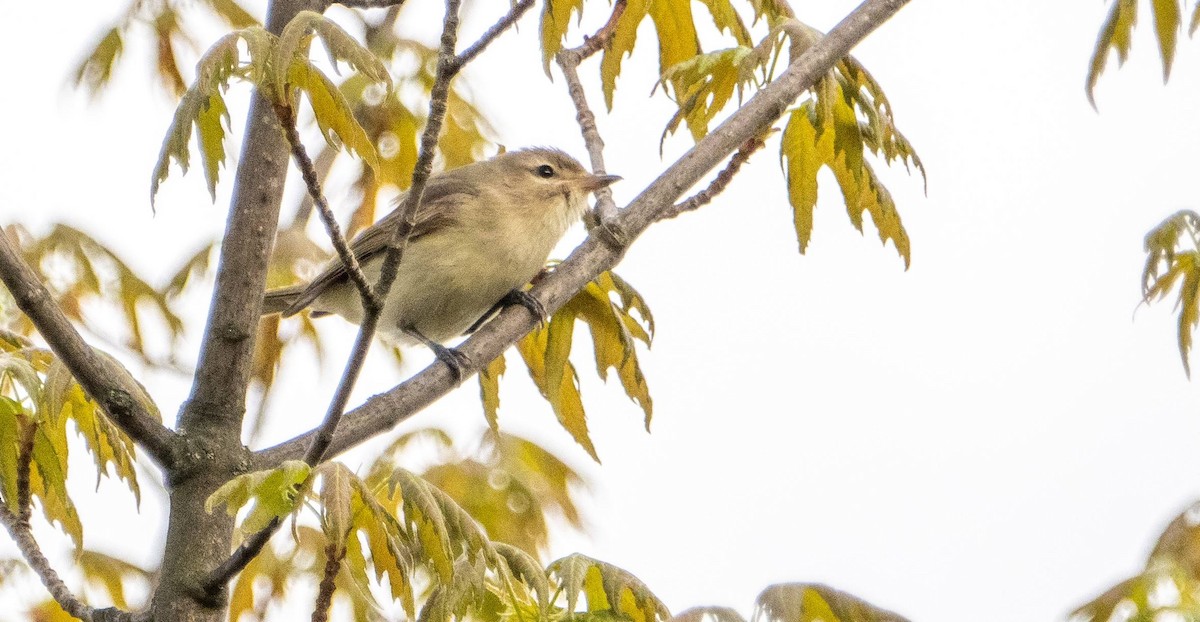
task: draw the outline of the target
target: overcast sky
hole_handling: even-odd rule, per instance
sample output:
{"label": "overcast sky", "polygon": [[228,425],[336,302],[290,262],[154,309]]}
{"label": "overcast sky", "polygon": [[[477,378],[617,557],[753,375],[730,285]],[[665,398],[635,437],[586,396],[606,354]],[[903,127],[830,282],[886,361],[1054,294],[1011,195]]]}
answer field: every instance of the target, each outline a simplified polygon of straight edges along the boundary
{"label": "overcast sky", "polygon": [[[746,614],[760,589],[781,581],[825,582],[920,622],[1053,620],[1138,569],[1158,533],[1200,490],[1194,456],[1200,436],[1197,390],[1179,365],[1171,304],[1138,310],[1142,235],[1180,207],[1199,208],[1195,185],[1200,129],[1197,45],[1184,39],[1170,84],[1164,87],[1146,14],[1127,68],[1110,67],[1097,90],[1098,113],[1089,108],[1082,84],[1106,4],[1021,0],[1000,4],[919,0],[854,51],[891,97],[898,123],[929,169],[928,197],[919,178],[878,168],[895,198],[914,247],[911,270],[869,228],[862,236],[851,227],[831,177],[823,177],[813,239],[806,256],[798,255],[775,142],[711,206],[649,230],[617,269],[646,296],[659,326],[653,349],[641,358],[656,405],[651,435],[641,429],[641,413],[620,391],[583,372],[583,395],[602,466],[588,465],[515,364],[502,385],[501,427],[541,440],[587,472],[594,485],[588,536],[566,533],[556,539],[554,556],[578,550],[628,569],[646,582],[674,611],[701,604],[734,606]],[[63,85],[85,46],[118,9],[80,2],[49,15],[36,3],[4,2],[0,57],[8,59],[6,96],[0,102],[7,148],[0,150],[0,224],[18,220],[36,228],[68,217],[153,275],[163,275],[223,224],[229,184],[211,206],[199,171],[168,179],[151,214],[147,182],[173,107],[162,94],[145,89],[150,70],[131,62],[117,76],[118,88],[91,104]],[[542,75],[535,18],[528,17],[465,75],[507,146],[550,144],[585,155],[562,83]],[[646,30],[621,82],[614,115],[599,118],[619,205],[633,198],[663,167],[657,144],[671,107],[660,95],[649,101],[655,52]],[[135,561],[155,560],[161,545],[138,534],[162,531],[160,500],[151,493],[141,515],[101,524],[112,503],[97,503],[80,468],[87,542]],[[336,378],[307,371],[285,387],[280,412],[302,413],[268,430],[269,442],[289,437],[318,421]],[[483,422],[474,381],[410,422],[451,427],[466,440]],[[801,18],[827,30],[856,2],[795,3]],[[147,381],[169,417],[186,393],[186,384],[165,374],[148,374]],[[381,358],[360,385],[359,399],[397,383],[396,369]],[[351,330],[332,327],[334,355],[349,349]],[[682,135],[667,141],[666,159],[690,146]],[[484,29],[491,13],[467,20],[468,34]],[[149,56],[146,46],[130,45],[129,57]],[[103,494],[126,495],[106,483]]]}

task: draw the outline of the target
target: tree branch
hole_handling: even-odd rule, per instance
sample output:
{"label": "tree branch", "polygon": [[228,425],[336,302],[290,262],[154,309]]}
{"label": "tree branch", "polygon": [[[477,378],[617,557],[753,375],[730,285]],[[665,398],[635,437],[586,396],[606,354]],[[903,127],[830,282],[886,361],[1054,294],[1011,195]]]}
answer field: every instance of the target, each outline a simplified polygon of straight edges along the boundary
{"label": "tree branch", "polygon": [[[627,0],[617,0],[609,19],[592,37],[586,38],[584,44],[576,48],[560,51],[556,56],[556,61],[566,80],[569,95],[577,111],[576,117],[588,152],[593,173],[601,175],[607,173],[603,155],[604,143],[595,122],[595,117],[589,106],[577,69],[582,61],[603,47],[613,35],[616,25],[626,9]],[[599,225],[605,226],[604,230],[611,234],[615,232],[609,226],[618,214],[610,187],[605,186],[596,192],[595,214]]]}
{"label": "tree branch", "polygon": [[673,218],[687,211],[692,211],[710,202],[727,187],[739,170],[755,152],[765,146],[765,142],[762,136],[756,136],[746,141],[733,156],[725,167],[704,190],[698,192],[682,202],[675,205],[669,210],[664,210],[660,219],[666,219]]}
{"label": "tree branch", "polygon": [[365,308],[379,306],[380,302],[375,295],[356,257],[350,248],[322,191],[315,167],[304,146],[297,131],[295,113],[290,105],[275,103],[274,110],[283,129],[293,157],[304,181],[309,195],[318,211],[321,220],[325,227],[332,244],[350,279],[357,289]]}
{"label": "tree branch", "polygon": [[[759,92],[656,179],[617,217],[617,222],[634,237],[675,210],[674,201],[742,144],[758,135],[781,115],[796,98],[830,70],[850,49],[904,6],[910,0],[867,0],[781,74],[778,79]],[[376,396],[346,414],[329,449],[337,454],[388,430],[453,389],[457,383],[446,366],[434,365],[389,391]],[[621,258],[624,251],[591,237],[572,253],[552,274],[529,291],[552,313],[597,275],[613,267]],[[504,352],[511,344],[534,327],[536,320],[523,310],[504,310],[458,348],[470,361],[463,372],[472,373]],[[256,468],[267,468],[302,455],[311,440],[309,433],[256,453]]]}
{"label": "tree branch", "polygon": [[[399,209],[403,216],[390,241],[373,298],[364,297],[364,316],[351,355],[322,424],[315,430],[305,435],[307,448],[302,458],[313,467],[322,461],[330,447],[354,385],[360,373],[374,336],[383,303],[396,276],[403,251],[412,228],[412,222],[432,168],[433,155],[445,114],[450,81],[460,68],[455,55],[460,0],[446,0],[446,15],[443,24],[437,76],[431,91],[430,113],[422,139],[421,150],[414,171],[412,185]],[[223,562],[204,578],[203,590],[210,595],[218,593],[230,579],[256,557],[282,523],[277,517],[263,529],[249,537]]]}
{"label": "tree branch", "polygon": [[38,576],[53,598],[66,613],[85,622],[117,621],[133,622],[135,616],[131,613],[111,608],[97,610],[86,604],[73,594],[51,566],[49,561],[44,555],[32,534],[28,517],[22,517],[12,513],[7,506],[0,505],[0,522],[9,533],[22,555]]}
{"label": "tree branch", "polygon": [[29,319],[87,394],[117,426],[139,444],[158,465],[169,469],[174,463],[175,433],[163,426],[142,401],[145,394],[128,371],[98,353],[86,343],[57,305],[32,268],[23,261],[8,236],[0,231],[0,278],[13,296],[17,305]]}
{"label": "tree branch", "polygon": [[[489,44],[507,29],[515,24],[518,19],[534,4],[534,0],[522,0],[511,7],[509,12],[482,35],[478,41],[470,46],[455,58],[456,71],[468,63],[481,53]],[[626,0],[619,0],[623,3]]]}

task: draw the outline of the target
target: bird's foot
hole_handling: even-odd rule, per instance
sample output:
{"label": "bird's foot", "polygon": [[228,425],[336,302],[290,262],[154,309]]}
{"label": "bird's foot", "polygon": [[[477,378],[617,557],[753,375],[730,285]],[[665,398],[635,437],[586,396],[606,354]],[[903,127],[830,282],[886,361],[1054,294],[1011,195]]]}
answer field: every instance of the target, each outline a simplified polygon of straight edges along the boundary
{"label": "bird's foot", "polygon": [[438,360],[445,364],[449,369],[456,383],[460,384],[464,379],[466,370],[471,364],[470,358],[456,349],[444,346],[426,337],[418,331],[412,328],[404,328],[404,332],[432,350]]}
{"label": "bird's foot", "polygon": [[520,305],[527,309],[541,323],[545,323],[548,316],[545,306],[535,297],[523,289],[512,289],[500,300],[500,304],[504,306]]}

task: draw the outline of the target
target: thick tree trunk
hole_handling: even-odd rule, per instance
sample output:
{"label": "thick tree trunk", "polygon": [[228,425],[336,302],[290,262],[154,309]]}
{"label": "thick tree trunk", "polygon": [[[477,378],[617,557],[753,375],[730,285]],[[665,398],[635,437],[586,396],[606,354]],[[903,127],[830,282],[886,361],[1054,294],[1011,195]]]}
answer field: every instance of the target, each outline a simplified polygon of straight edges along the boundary
{"label": "thick tree trunk", "polygon": [[[220,484],[249,468],[250,460],[240,438],[255,331],[261,308],[267,266],[276,232],[289,151],[270,104],[255,93],[250,107],[220,259],[210,313],[191,394],[180,413],[177,427],[188,447],[176,466],[167,474],[170,505],[168,532],[159,584],[153,597],[152,614],[157,622],[224,620],[226,610],[225,594],[204,594],[204,577],[230,555],[233,523],[222,510],[210,515],[204,511],[205,500]],[[266,27],[275,34],[302,9],[322,10],[325,4],[309,0],[274,0],[268,7]]]}

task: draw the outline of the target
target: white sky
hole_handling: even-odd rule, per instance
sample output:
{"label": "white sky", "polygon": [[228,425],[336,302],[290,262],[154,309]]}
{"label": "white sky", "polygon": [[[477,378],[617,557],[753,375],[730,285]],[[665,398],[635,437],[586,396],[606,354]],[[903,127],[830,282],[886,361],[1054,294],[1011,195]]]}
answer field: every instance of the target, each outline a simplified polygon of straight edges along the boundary
{"label": "white sky", "polygon": [[[501,427],[545,441],[589,473],[597,492],[588,504],[591,532],[557,538],[554,556],[577,550],[624,567],[642,578],[675,612],[694,605],[731,605],[746,614],[759,590],[777,581],[825,581],[920,622],[1053,620],[1137,569],[1162,527],[1200,492],[1194,461],[1200,429],[1196,387],[1186,380],[1176,352],[1174,315],[1170,303],[1137,312],[1142,235],[1177,208],[1194,207],[1200,95],[1195,43],[1183,40],[1171,83],[1163,87],[1147,13],[1126,69],[1109,68],[1097,92],[1099,115],[1086,102],[1083,77],[1107,3],[1008,2],[1003,5],[925,0],[913,3],[854,52],[882,84],[929,172],[929,193],[901,171],[882,171],[913,242],[913,267],[906,273],[894,250],[852,230],[831,178],[825,178],[809,254],[798,256],[774,143],[712,206],[653,228],[635,244],[618,270],[647,297],[660,327],[653,350],[641,357],[656,405],[652,435],[641,431],[641,414],[619,391],[584,372],[584,395],[602,467],[587,465],[515,364],[502,386]],[[223,224],[229,185],[210,206],[199,170],[166,181],[154,216],[148,205],[148,180],[172,107],[163,95],[145,90],[149,71],[131,63],[118,74],[118,88],[91,105],[63,85],[74,63],[117,9],[79,2],[49,17],[39,4],[0,3],[0,57],[9,59],[6,94],[0,101],[7,148],[0,151],[0,223],[72,220],[153,274],[165,274]],[[561,81],[549,83],[541,72],[535,18],[526,18],[518,36],[508,35],[466,77],[508,146],[551,144],[585,155]],[[654,73],[626,66],[613,116],[600,118],[619,204],[630,200],[663,166],[656,147],[670,107],[661,97],[647,101]],[[151,493],[140,516],[102,517],[113,504],[89,493],[86,470],[77,470],[88,540],[93,545],[143,563],[159,554],[160,500]],[[278,405],[293,418],[268,430],[278,440],[316,424],[341,362],[321,378],[302,371]],[[483,423],[473,382],[413,421],[468,432]],[[856,2],[795,3],[802,19],[827,30]],[[169,417],[187,390],[178,379],[145,376]],[[363,397],[397,383],[396,369],[380,358],[358,392]],[[654,64],[652,38],[644,37],[632,62]],[[681,136],[667,142],[667,157],[689,146]],[[482,31],[490,16],[467,20],[468,32]],[[144,46],[131,45],[129,58],[149,55]],[[100,492],[128,499],[107,484]]]}

